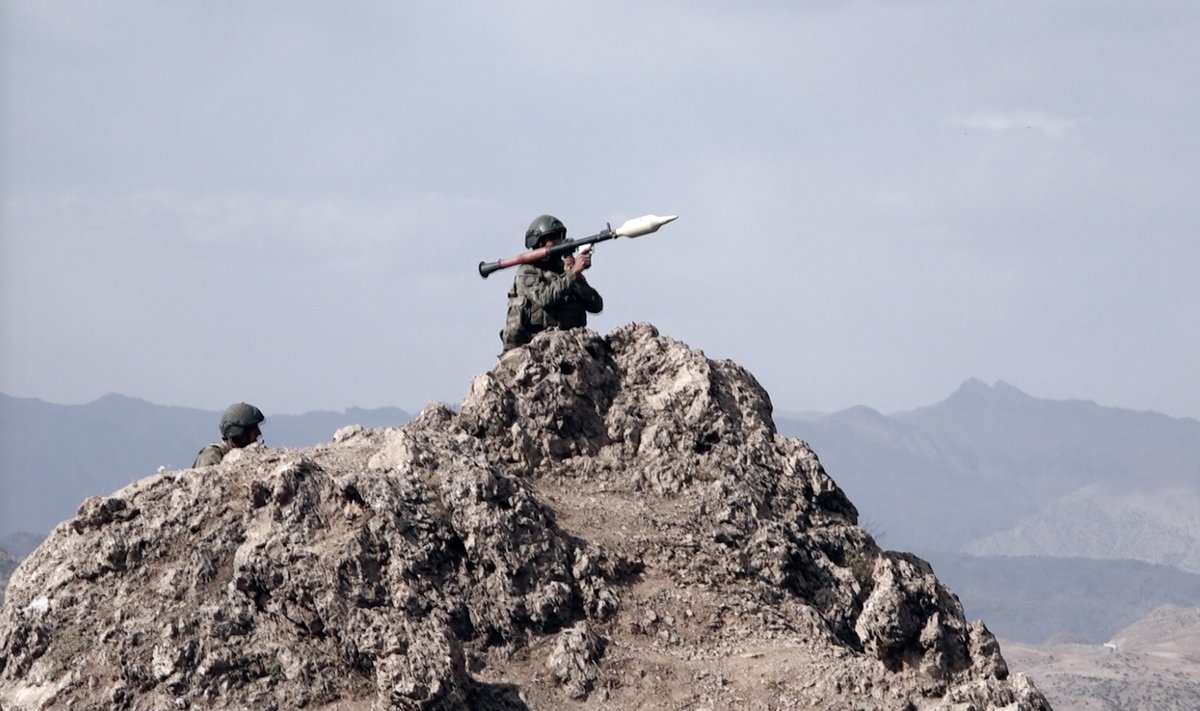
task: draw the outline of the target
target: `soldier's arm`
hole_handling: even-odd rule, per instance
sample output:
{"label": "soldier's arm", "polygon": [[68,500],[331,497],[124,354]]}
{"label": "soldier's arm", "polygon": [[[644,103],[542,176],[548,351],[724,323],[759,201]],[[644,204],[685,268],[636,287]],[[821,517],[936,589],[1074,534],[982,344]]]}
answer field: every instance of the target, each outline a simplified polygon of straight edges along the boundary
{"label": "soldier's arm", "polygon": [[575,282],[575,292],[577,297],[584,307],[587,312],[595,314],[601,312],[603,308],[603,300],[601,296],[586,280],[587,279],[580,273]]}
{"label": "soldier's arm", "polygon": [[531,265],[522,265],[516,280],[517,293],[526,297],[532,303],[540,307],[544,308],[564,302],[574,293],[573,287],[580,277],[569,271],[560,274],[546,273]]}

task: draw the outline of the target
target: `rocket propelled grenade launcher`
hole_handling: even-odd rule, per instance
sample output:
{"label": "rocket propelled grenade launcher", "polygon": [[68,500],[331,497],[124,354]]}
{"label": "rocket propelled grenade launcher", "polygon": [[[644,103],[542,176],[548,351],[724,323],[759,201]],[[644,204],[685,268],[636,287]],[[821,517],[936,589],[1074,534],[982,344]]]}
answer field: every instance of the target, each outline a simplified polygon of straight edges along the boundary
{"label": "rocket propelled grenade launcher", "polygon": [[633,238],[656,232],[660,227],[677,219],[679,215],[661,216],[650,214],[628,220],[614,230],[609,224],[601,233],[575,240],[568,240],[553,246],[545,246],[523,252],[513,257],[492,262],[480,262],[478,268],[481,277],[485,278],[495,271],[518,265],[538,262],[558,255],[569,254],[581,247],[620,237]]}

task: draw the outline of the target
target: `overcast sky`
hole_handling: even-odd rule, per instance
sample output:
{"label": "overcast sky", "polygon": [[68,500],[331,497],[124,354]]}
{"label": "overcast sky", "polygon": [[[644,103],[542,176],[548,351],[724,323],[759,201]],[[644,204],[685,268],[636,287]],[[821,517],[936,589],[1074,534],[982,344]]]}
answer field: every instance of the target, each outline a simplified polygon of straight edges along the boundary
{"label": "overcast sky", "polygon": [[476,264],[521,252],[529,220],[546,211],[564,220],[574,238],[644,213],[679,214],[681,219],[651,237],[600,245],[589,280],[605,296],[605,311],[590,322],[601,334],[634,320],[754,372],[780,410],[832,410],[863,403],[887,412],[936,403],[969,377],[1006,381],[1029,393],[1200,418],[1200,2],[987,2],[404,2],[0,0],[0,392],[78,404],[110,392],[212,410],[246,399],[270,413],[392,405],[415,411],[432,399],[460,403],[472,378],[495,364],[511,271],[480,279]]}

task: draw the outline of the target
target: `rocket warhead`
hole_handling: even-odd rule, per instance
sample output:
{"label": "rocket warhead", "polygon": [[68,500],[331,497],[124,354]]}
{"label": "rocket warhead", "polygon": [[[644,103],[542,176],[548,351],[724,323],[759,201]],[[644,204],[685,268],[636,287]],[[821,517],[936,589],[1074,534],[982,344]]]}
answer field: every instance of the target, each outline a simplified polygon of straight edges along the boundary
{"label": "rocket warhead", "polygon": [[677,219],[679,215],[661,216],[650,214],[628,220],[613,231],[614,236],[636,237],[654,232],[664,225]]}

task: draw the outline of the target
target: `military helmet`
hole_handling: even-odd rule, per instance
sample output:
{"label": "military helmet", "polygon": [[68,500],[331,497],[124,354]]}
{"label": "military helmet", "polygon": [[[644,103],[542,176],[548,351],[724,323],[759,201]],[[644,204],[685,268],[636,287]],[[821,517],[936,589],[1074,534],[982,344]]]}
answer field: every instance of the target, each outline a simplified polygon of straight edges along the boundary
{"label": "military helmet", "polygon": [[532,221],[525,235],[525,243],[527,248],[532,249],[538,246],[545,239],[553,237],[560,239],[565,239],[567,231],[563,223],[557,218],[551,215],[540,215]]}
{"label": "military helmet", "polygon": [[224,413],[220,422],[220,431],[223,439],[234,439],[240,437],[253,427],[264,421],[265,417],[256,406],[242,402],[230,406]]}

